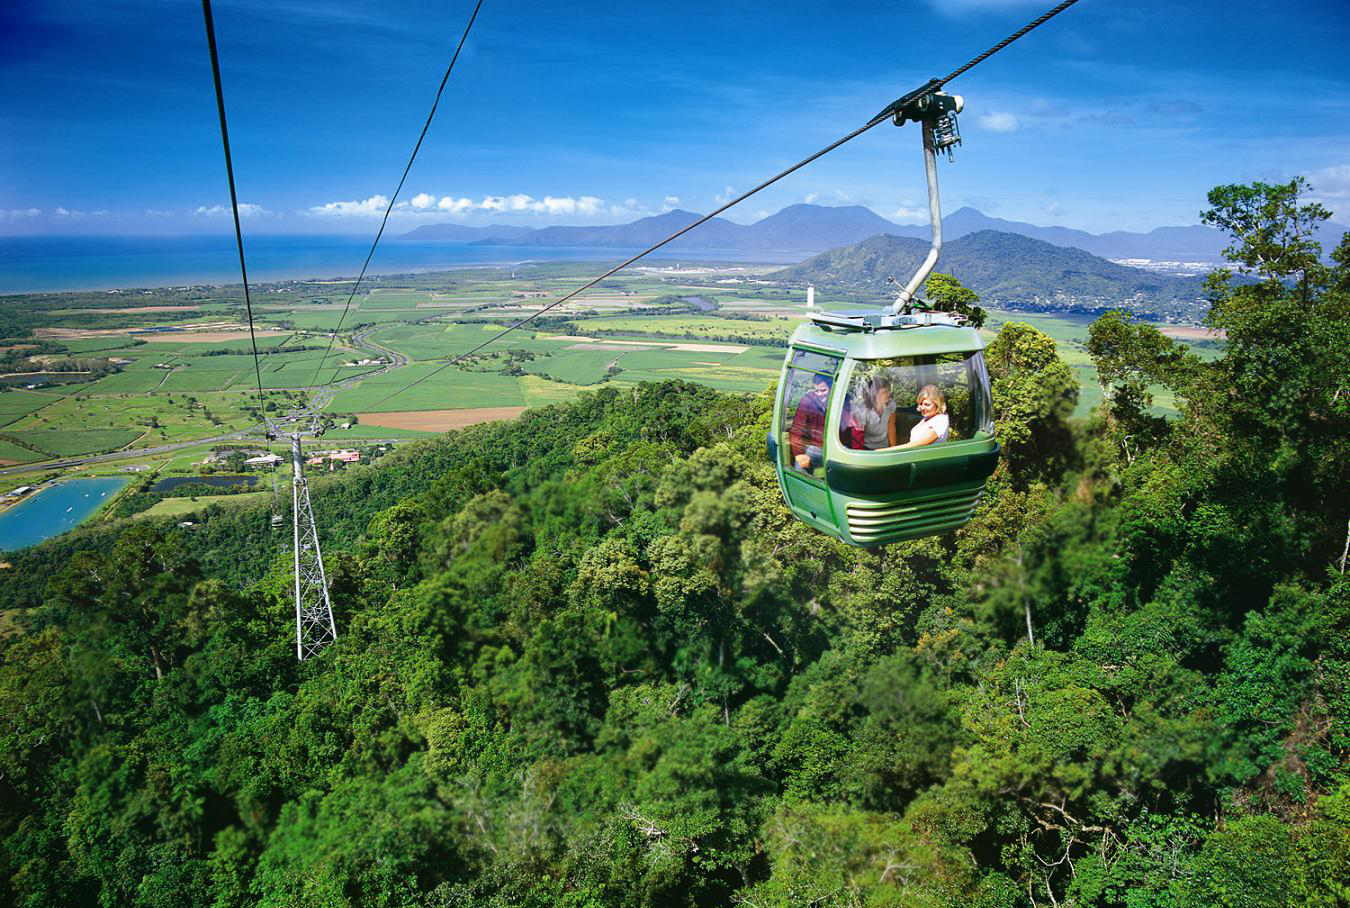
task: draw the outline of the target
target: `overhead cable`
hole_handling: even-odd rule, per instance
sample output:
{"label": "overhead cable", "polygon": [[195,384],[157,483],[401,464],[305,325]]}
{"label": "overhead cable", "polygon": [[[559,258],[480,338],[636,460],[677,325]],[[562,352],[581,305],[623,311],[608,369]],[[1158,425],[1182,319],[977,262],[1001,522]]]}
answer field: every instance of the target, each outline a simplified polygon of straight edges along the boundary
{"label": "overhead cable", "polygon": [[393,208],[404,185],[436,113],[443,92],[482,6],[483,0],[477,0],[476,4],[444,73],[434,97],[431,107],[396,188],[389,199],[379,228],[356,281],[351,289],[338,323],[331,336],[328,346],[311,379],[310,385],[314,386],[321,370],[333,348],[334,344],[379,243]]}
{"label": "overhead cable", "polygon": [[209,47],[229,189],[248,323],[260,410],[259,417],[266,422],[266,413],[254,324],[239,211],[228,132],[220,69],[210,0],[202,0],[206,34]]}
{"label": "overhead cable", "polygon": [[378,406],[433,377],[445,369],[471,356],[510,333],[531,322],[676,239],[887,120],[910,101],[922,95],[936,90],[1008,46],[1074,4],[1079,0],[1065,0],[943,78],[931,80],[889,105],[865,124],[735,198],[568,293],[554,302],[515,322],[485,341],[445,362],[436,368],[376,402],[373,406]]}

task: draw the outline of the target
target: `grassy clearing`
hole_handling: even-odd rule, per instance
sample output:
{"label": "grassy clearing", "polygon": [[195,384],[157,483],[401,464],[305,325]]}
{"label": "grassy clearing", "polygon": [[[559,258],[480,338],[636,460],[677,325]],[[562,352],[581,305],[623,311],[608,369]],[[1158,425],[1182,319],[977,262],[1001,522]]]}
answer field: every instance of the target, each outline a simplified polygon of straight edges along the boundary
{"label": "grassy clearing", "polygon": [[316,311],[309,311],[302,309],[258,314],[257,321],[275,326],[288,326],[308,331],[331,332],[337,328],[340,320],[345,331],[357,325],[390,322],[406,321],[410,313],[403,311],[382,311],[378,309],[357,309],[354,302],[352,309],[345,320],[341,320],[341,308],[326,308]]}
{"label": "grassy clearing", "polygon": [[24,390],[8,391],[0,394],[0,426],[5,426],[25,416],[61,399],[59,395],[43,392],[36,392]]}
{"label": "grassy clearing", "polygon": [[113,396],[71,395],[4,428],[7,433],[16,434],[33,430],[60,430],[75,426],[124,431],[136,427],[149,430],[139,444],[145,446],[219,434],[232,426],[240,428],[253,422],[244,409],[254,401],[246,391],[184,394],[126,394]]}
{"label": "grassy clearing", "polygon": [[702,367],[643,371],[625,371],[618,377],[631,381],[653,381],[683,380],[700,383],[721,391],[736,392],[759,392],[776,382],[777,374],[766,370],[742,370]]}
{"label": "grassy clearing", "polygon": [[[401,410],[466,408],[488,406],[523,406],[524,401],[515,377],[494,373],[465,372],[453,367],[444,369],[415,387],[407,388],[410,384],[431,374],[441,367],[430,364],[415,364],[402,369],[369,378],[353,389],[339,393],[332,403],[332,410],[343,412],[375,412]],[[385,397],[397,391],[397,395],[386,401]]]}
{"label": "grassy clearing", "polygon": [[55,457],[65,457],[110,451],[123,447],[135,440],[142,434],[140,430],[124,429],[92,429],[78,430],[56,429],[43,429],[28,431],[6,433],[10,440],[45,452]]}
{"label": "grassy clearing", "polygon": [[592,385],[605,380],[610,363],[622,362],[623,353],[619,351],[599,350],[587,350],[577,351],[565,350],[555,354],[538,358],[523,365],[524,370],[532,374],[548,376],[567,384],[578,385]]}
{"label": "grassy clearing", "polygon": [[138,514],[137,518],[154,517],[181,517],[200,512],[212,506],[231,507],[239,507],[267,500],[271,494],[270,490],[265,491],[211,496],[202,496],[195,498],[171,498],[161,500],[145,511]]}
{"label": "grassy clearing", "polygon": [[[0,461],[8,461],[21,464],[34,462],[46,459],[44,455],[21,446],[5,438],[0,437]],[[0,481],[0,488],[4,488],[4,483]]]}
{"label": "grassy clearing", "polygon": [[[251,344],[246,334],[242,338],[216,341],[208,343],[176,342],[165,340],[148,341],[142,346],[129,348],[127,353],[160,357],[170,353],[176,353],[199,356],[204,352],[210,350],[227,350],[240,354],[251,354]],[[257,338],[258,350],[262,352],[281,346],[289,346],[295,341],[294,335],[266,335]]]}
{"label": "grassy clearing", "polygon": [[409,429],[387,427],[364,424],[359,424],[348,429],[335,428],[330,430],[323,436],[326,441],[345,441],[358,442],[373,439],[417,438],[436,433]]}
{"label": "grassy clearing", "polygon": [[[501,331],[501,326],[485,324],[428,324],[392,326],[378,330],[370,338],[377,343],[393,348],[414,360],[427,360],[453,356],[468,351]],[[496,353],[511,349],[549,350],[545,342],[536,341],[534,333],[516,331],[498,345],[490,348],[485,353]]]}
{"label": "grassy clearing", "polygon": [[525,375],[518,378],[518,386],[525,405],[531,407],[537,407],[566,402],[574,399],[584,391],[593,390],[604,385],[587,387],[552,381],[535,375]]}
{"label": "grassy clearing", "polygon": [[373,290],[364,298],[360,300],[362,312],[367,309],[414,308],[419,304],[433,301],[433,294],[426,290],[415,290],[396,288],[378,288]]}
{"label": "grassy clearing", "polygon": [[657,334],[713,340],[729,337],[786,340],[797,323],[793,320],[782,318],[765,321],[756,321],[699,316],[652,316],[648,317],[605,317],[580,321],[576,327],[584,334],[590,331],[616,331],[638,335]]}
{"label": "grassy clearing", "polygon": [[73,339],[66,339],[61,342],[72,354],[83,355],[98,353],[107,356],[113,356],[126,351],[135,350],[137,346],[129,335]]}

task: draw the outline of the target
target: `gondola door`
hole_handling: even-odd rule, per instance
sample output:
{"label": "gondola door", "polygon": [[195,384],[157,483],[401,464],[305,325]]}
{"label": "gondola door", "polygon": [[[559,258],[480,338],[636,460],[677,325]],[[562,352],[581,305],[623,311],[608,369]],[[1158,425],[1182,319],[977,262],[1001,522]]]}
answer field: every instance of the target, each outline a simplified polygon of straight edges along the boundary
{"label": "gondola door", "polygon": [[842,355],[806,349],[794,349],[785,367],[780,387],[778,435],[775,439],[784,495],[789,505],[800,518],[811,524],[831,526],[836,522],[825,480],[826,457],[830,443],[836,443],[827,427],[837,424],[837,379],[843,360]]}

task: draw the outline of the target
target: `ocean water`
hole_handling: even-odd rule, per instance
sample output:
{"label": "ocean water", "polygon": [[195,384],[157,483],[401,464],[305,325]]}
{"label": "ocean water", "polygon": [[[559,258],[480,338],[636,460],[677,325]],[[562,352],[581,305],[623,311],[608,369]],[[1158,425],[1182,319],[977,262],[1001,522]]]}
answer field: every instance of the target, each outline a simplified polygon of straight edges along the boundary
{"label": "ocean water", "polygon": [[[165,237],[0,237],[0,294],[208,284],[238,284],[241,278],[233,235]],[[407,242],[385,239],[380,243],[368,273],[374,275],[445,270],[467,266],[508,265],[530,262],[618,262],[639,250],[568,247],[504,246]],[[356,277],[369,250],[371,237],[339,236],[263,235],[244,238],[250,283],[292,279]],[[743,254],[702,251],[675,253],[659,251],[650,258],[667,261],[743,261]],[[756,261],[779,261],[769,255]],[[781,258],[785,264],[800,257]]]}
{"label": "ocean water", "polygon": [[[123,478],[72,479],[49,487],[0,513],[0,552],[11,551],[27,547],[72,529],[88,517],[129,480]],[[11,481],[4,491],[23,483]]]}

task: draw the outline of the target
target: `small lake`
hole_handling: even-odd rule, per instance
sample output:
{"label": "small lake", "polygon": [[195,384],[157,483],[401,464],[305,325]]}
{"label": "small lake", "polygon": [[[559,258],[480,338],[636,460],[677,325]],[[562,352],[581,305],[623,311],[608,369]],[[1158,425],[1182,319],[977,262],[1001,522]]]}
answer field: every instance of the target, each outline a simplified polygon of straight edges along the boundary
{"label": "small lake", "polygon": [[0,514],[0,551],[12,551],[30,546],[72,529],[88,517],[127,483],[126,478],[71,479],[42,490]]}
{"label": "small lake", "polygon": [[150,489],[154,492],[167,492],[186,484],[198,484],[221,488],[227,488],[232,486],[243,485],[251,486],[256,484],[258,480],[257,475],[225,475],[223,476],[191,476],[169,477],[156,482]]}

